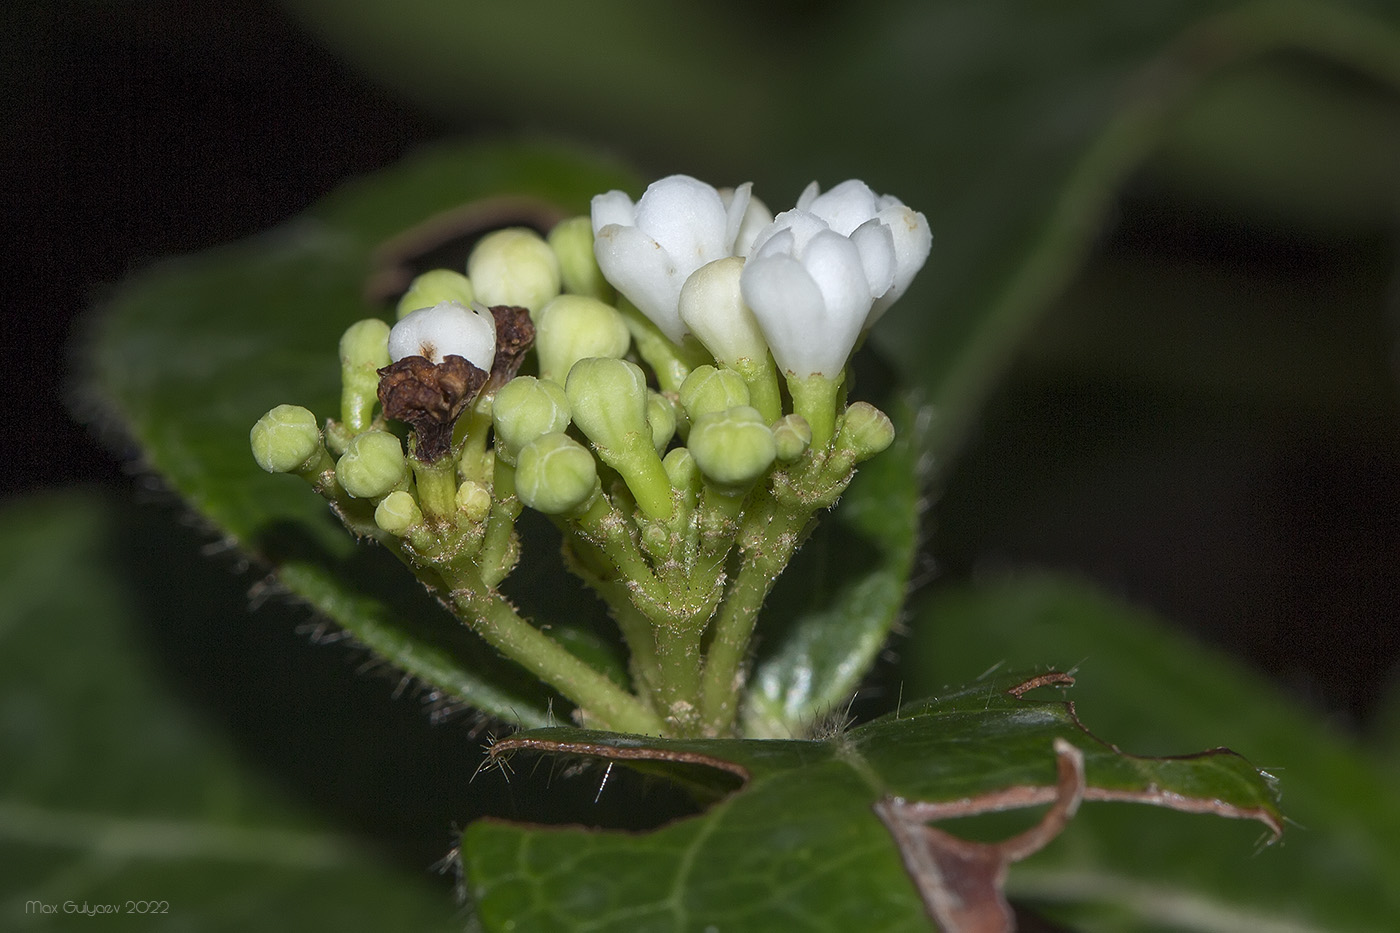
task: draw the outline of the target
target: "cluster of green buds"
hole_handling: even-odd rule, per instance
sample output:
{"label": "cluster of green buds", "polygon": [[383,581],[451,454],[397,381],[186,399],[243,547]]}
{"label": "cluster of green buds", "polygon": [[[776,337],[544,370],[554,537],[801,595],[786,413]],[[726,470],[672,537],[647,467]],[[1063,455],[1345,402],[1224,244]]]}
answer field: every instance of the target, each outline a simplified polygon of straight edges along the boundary
{"label": "cluster of green buds", "polygon": [[[594,198],[592,216],[563,221],[545,237],[520,227],[496,231],[477,242],[464,272],[439,269],[419,276],[399,301],[395,325],[371,318],[352,325],[340,339],[341,411],[323,425],[305,408],[281,404],[251,429],[254,458],[267,471],[298,474],[330,502],[350,530],[389,546],[477,634],[575,703],[579,722],[612,730],[684,736],[733,734],[760,607],[819,513],[835,503],[860,463],[893,442],[893,426],[879,409],[844,398],[848,357],[870,323],[904,290],[930,250],[924,216],[854,180],[822,194],[812,185],[793,209],[773,217],[745,186],[723,192],[683,175],[655,182],[637,203],[616,190]],[[498,589],[521,555],[515,524],[526,506],[549,516],[562,534],[567,565],[605,600],[630,654],[630,690],[594,668],[520,615]]]}

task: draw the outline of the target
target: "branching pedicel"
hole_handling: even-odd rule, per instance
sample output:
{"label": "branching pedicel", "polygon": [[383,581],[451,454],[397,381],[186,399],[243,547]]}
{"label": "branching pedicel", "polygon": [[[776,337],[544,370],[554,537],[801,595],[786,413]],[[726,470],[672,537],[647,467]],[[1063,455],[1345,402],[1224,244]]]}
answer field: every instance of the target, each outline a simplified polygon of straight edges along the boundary
{"label": "branching pedicel", "polygon": [[[928,255],[931,235],[924,216],[852,179],[823,194],[812,184],[793,209],[773,217],[746,185],[725,192],[683,175],[652,183],[637,203],[618,190],[593,198],[592,217],[563,221],[546,239],[522,229],[498,230],[475,245],[465,275],[439,269],[418,277],[399,303],[397,325],[366,319],[349,328],[339,343],[343,388],[340,417],[323,427],[307,409],[284,404],[267,413],[250,432],[254,455],[264,470],[299,474],[331,503],[349,529],[390,547],[477,634],[576,704],[579,722],[601,729],[675,736],[720,736],[734,733],[749,648],[762,602],[822,510],[835,504],[860,462],[887,448],[894,436],[889,418],[867,403],[845,404],[846,363],[862,333],[903,292]],[[525,505],[551,516],[563,535],[568,566],[605,599],[630,652],[630,692],[519,616],[497,588],[520,558],[515,523]],[[407,452],[387,421],[411,425]]]}

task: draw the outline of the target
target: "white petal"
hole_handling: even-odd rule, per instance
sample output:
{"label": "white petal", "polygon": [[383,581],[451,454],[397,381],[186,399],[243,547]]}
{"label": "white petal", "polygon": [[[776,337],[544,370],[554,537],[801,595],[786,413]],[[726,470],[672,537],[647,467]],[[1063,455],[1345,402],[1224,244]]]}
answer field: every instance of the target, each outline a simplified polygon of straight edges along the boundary
{"label": "white petal", "polygon": [[624,191],[615,190],[593,197],[591,203],[591,214],[592,228],[595,236],[601,228],[610,224],[617,224],[627,226],[635,226],[636,220],[635,206],[629,196]]}
{"label": "white petal", "polygon": [[890,290],[877,298],[866,326],[874,323],[905,291],[926,261],[931,249],[931,231],[924,215],[905,206],[893,198],[895,203],[883,208],[878,215],[879,219],[888,226],[891,232],[895,258],[895,274]]}
{"label": "white petal", "polygon": [[850,179],[839,184],[828,191],[814,198],[806,205],[805,209],[823,220],[836,232],[848,236],[859,226],[876,215],[878,208],[876,195],[862,180]]}
{"label": "white petal", "polygon": [[753,312],[744,302],[740,283],[744,262],[740,257],[728,257],[708,264],[691,275],[684,284],[679,298],[679,313],[682,321],[719,362],[730,363],[740,360],[761,360],[767,353],[767,345]]}
{"label": "white petal", "polygon": [[850,236],[850,240],[857,247],[873,301],[887,293],[895,282],[896,256],[892,233],[887,225],[876,219],[872,219],[858,226]]}
{"label": "white petal", "polygon": [[[750,255],[772,255],[775,250],[787,253],[801,255],[807,244],[816,234],[830,229],[826,223],[814,215],[798,209],[793,209],[779,214],[756,238]],[[770,241],[784,232],[790,237],[791,246],[770,246]]]}
{"label": "white petal", "polygon": [[753,311],[777,363],[783,370],[804,376],[821,371],[824,339],[821,323],[827,316],[821,291],[804,265],[794,257],[785,255],[749,259],[741,277],[741,289],[745,301]]}
{"label": "white petal", "polygon": [[446,301],[431,307],[413,311],[395,324],[389,335],[389,350],[391,358],[395,363],[408,356],[421,356],[438,365],[449,355],[461,356],[478,367],[489,372],[494,360],[496,334],[494,316],[485,309],[469,309],[455,301]]}
{"label": "white petal", "polygon": [[800,195],[795,205],[796,209],[805,211],[809,210],[811,203],[821,194],[818,182],[813,179],[804,189]]}
{"label": "white petal", "polygon": [[596,235],[594,249],[599,266],[607,280],[671,339],[678,342],[684,338],[685,330],[679,319],[677,304],[684,277],[679,275],[669,254],[652,238],[636,227],[613,225],[604,226]]}
{"label": "white petal", "polygon": [[745,218],[752,195],[752,182],[746,182],[734,189],[721,189],[719,193],[726,212],[726,226],[725,241],[731,254],[734,254],[734,246]]}
{"label": "white petal", "polygon": [[827,316],[821,325],[824,348],[820,367],[812,370],[833,379],[837,377],[853,349],[871,308],[872,299],[859,251],[851,240],[832,231],[826,231],[814,237],[800,259],[822,293]]}
{"label": "white petal", "polygon": [[637,204],[636,224],[666,250],[683,279],[707,262],[729,255],[726,233],[728,221],[723,203],[716,189],[689,176],[674,175],[651,184]]}
{"label": "white petal", "polygon": [[772,213],[758,197],[751,197],[740,226],[734,245],[734,255],[742,257],[746,257],[752,253],[757,237],[774,219]]}

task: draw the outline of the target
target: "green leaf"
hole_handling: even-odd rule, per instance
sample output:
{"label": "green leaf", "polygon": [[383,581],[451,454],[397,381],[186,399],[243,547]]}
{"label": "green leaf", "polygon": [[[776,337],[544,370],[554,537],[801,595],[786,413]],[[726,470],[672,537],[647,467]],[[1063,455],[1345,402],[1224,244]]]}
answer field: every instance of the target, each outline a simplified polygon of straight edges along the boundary
{"label": "green leaf", "polygon": [[[89,340],[94,405],[137,443],[146,462],[224,536],[276,568],[280,585],[330,617],[376,654],[437,689],[510,722],[538,726],[550,722],[548,693],[457,624],[387,552],[356,545],[303,483],[289,476],[268,476],[257,467],[248,451],[248,430],[267,409],[285,402],[307,406],[323,418],[338,413],[339,377],[336,348],[342,330],[357,319],[387,314],[385,305],[367,298],[398,268],[391,258],[432,249],[465,220],[528,218],[550,211],[586,212],[590,195],[634,182],[613,163],[565,150],[526,143],[436,149],[336,193],[293,222],[256,238],[157,266],[129,281],[95,324]],[[527,614],[541,604],[535,594],[547,592],[536,569],[512,581],[515,600]],[[568,617],[552,621],[559,626],[576,624]]]}
{"label": "green leaf", "polygon": [[[702,813],[642,835],[480,821],[467,829],[462,842],[469,887],[486,928],[523,930],[684,929],[769,930],[795,926],[813,930],[926,930],[925,909],[903,863],[910,847],[899,845],[871,807],[918,801],[948,805],[945,815],[964,814],[1020,794],[1022,804],[1052,800],[1064,776],[1057,772],[1057,738],[1082,751],[1087,796],[1136,799],[1278,823],[1271,784],[1242,759],[1224,751],[1183,758],[1149,759],[1130,757],[1084,733],[1066,702],[1024,696],[1025,679],[1008,675],[924,701],[825,740],[656,740],[570,729],[525,732],[497,744],[494,755],[523,750],[646,764],[649,773],[673,773],[695,785],[697,764],[744,779],[743,786]],[[1249,850],[1242,845],[1235,854],[1243,862]]]}
{"label": "green leaf", "polygon": [[1048,905],[1067,905],[1076,929],[1107,930],[1145,929],[1339,931],[1385,930],[1400,912],[1400,801],[1391,776],[1307,708],[1248,669],[1084,585],[1040,574],[939,591],[916,608],[913,639],[907,648],[905,696],[936,691],[939,685],[997,665],[1073,665],[1084,720],[1091,729],[1152,754],[1225,742],[1277,777],[1285,811],[1293,823],[1281,844],[1249,860],[1230,852],[1228,827],[1159,819],[1132,808],[1084,808],[1074,833],[1010,880],[1012,893]]}
{"label": "green leaf", "polygon": [[780,580],[765,606],[760,645],[744,707],[746,736],[797,737],[809,735],[814,724],[839,712],[885,645],[904,602],[919,540],[928,412],[919,406],[917,394],[894,398],[890,413],[897,430],[895,445],[862,466],[835,511],[824,519]]}
{"label": "green leaf", "polygon": [[[185,599],[186,578],[134,580],[125,565],[132,553],[162,554],[162,545],[129,521],[129,513],[90,493],[70,493],[9,504],[0,513],[0,757],[0,909],[6,930],[158,930],[207,931],[341,929],[449,930],[460,926],[447,891],[390,867],[361,840],[323,826],[247,766],[205,712],[192,705],[151,649],[150,602]],[[227,573],[192,553],[165,569],[174,574],[204,564],[214,576]],[[115,905],[120,915],[95,917],[73,912],[85,905]],[[181,621],[197,630],[211,616],[195,613]],[[213,639],[196,637],[202,650]]]}

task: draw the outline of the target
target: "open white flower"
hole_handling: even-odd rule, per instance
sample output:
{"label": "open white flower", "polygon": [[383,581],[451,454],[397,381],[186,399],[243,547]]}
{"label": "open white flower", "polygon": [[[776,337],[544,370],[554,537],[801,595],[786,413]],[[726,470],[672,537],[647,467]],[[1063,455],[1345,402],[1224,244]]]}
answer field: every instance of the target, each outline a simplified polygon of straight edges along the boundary
{"label": "open white flower", "polygon": [[756,317],[779,367],[789,375],[801,378],[818,375],[835,381],[840,375],[872,308],[874,289],[888,290],[893,280],[895,257],[891,236],[880,224],[863,226],[849,236],[837,232],[813,214],[800,210],[784,211],[758,237],[753,254],[748,258],[740,280],[743,298]]}
{"label": "open white flower", "polygon": [[614,190],[593,198],[591,210],[595,255],[606,279],[678,345],[688,332],[677,311],[681,288],[692,273],[709,262],[731,256],[748,213],[752,184],[738,186],[727,202],[715,188],[686,175],[674,175],[652,183],[635,204],[624,192]]}
{"label": "open white flower", "polygon": [[450,355],[461,356],[479,368],[489,373],[494,362],[496,339],[495,320],[490,311],[478,305],[469,308],[455,301],[444,301],[434,306],[413,311],[402,318],[390,331],[388,345],[390,357],[396,363],[408,356],[422,356],[437,365]]}
{"label": "open white flower", "polygon": [[[878,195],[861,180],[850,179],[823,193],[814,180],[798,199],[797,208],[812,213],[837,232],[855,237],[858,230],[874,222],[888,230],[893,244],[895,261],[892,282],[882,291],[876,292],[867,327],[874,323],[905,291],[928,257],[931,246],[931,232],[925,215],[911,209],[892,195]],[[872,280],[872,289],[878,284]]]}

